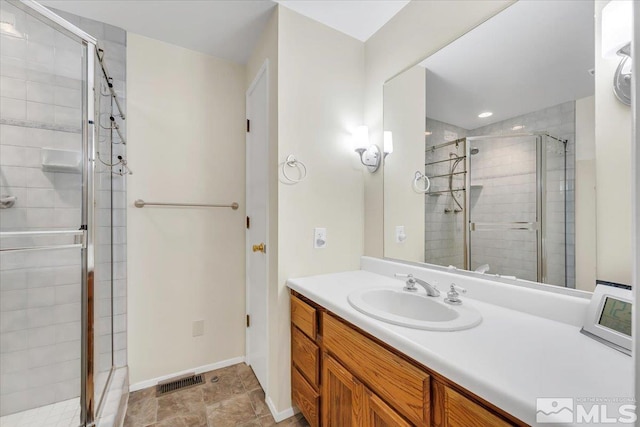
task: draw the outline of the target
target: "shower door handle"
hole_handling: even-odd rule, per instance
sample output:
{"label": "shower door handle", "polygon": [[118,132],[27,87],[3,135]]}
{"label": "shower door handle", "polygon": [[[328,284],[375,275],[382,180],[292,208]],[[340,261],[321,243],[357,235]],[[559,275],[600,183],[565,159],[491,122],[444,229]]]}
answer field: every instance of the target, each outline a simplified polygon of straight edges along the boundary
{"label": "shower door handle", "polygon": [[515,222],[493,223],[481,223],[469,222],[469,229],[471,232],[478,231],[494,231],[515,230],[534,231],[538,230],[538,222]]}
{"label": "shower door handle", "polygon": [[41,236],[68,236],[73,237],[73,243],[52,244],[34,245],[23,245],[25,246],[16,245],[5,247],[0,240],[0,253],[22,252],[46,250],[66,249],[77,248],[82,249],[86,247],[86,230],[52,230],[50,231],[35,231],[13,232],[0,232],[0,239],[8,238],[32,237]]}

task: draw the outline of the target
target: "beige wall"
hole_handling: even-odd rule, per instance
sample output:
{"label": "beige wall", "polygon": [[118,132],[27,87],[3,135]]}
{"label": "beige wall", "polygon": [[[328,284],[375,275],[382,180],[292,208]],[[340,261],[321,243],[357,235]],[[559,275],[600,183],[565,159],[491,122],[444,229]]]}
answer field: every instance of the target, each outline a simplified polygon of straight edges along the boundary
{"label": "beige wall", "polygon": [[[425,93],[426,89],[425,68],[416,66],[387,83],[384,88],[384,131],[392,131],[394,142],[394,152],[385,159],[384,170],[384,255],[391,258],[424,263],[425,257],[425,196],[415,192],[412,185],[416,171],[425,172],[425,128],[426,112]],[[407,238],[404,242],[396,242],[396,226],[404,226]],[[420,181],[419,186],[425,186],[424,182]]]}
{"label": "beige wall", "polygon": [[[278,189],[278,269],[278,314],[275,338],[270,340],[274,350],[271,354],[276,366],[270,371],[269,394],[277,411],[282,411],[290,407],[290,327],[288,294],[285,284],[287,278],[358,269],[363,250],[363,181],[364,167],[359,166],[350,139],[352,130],[363,122],[362,107],[364,64],[364,49],[363,43],[283,7],[279,7],[279,70],[278,162],[282,162],[288,154],[293,154],[307,165],[308,173],[307,179],[296,185],[279,184]],[[327,227],[327,248],[313,249],[313,227]]]}
{"label": "beige wall", "polygon": [[596,50],[595,75],[596,85],[595,90],[597,101],[595,109],[596,148],[597,216],[597,273],[598,279],[630,284],[632,267],[632,228],[631,145],[631,109],[618,101],[612,91],[613,75],[620,60],[603,58],[600,52],[600,32],[601,10],[609,1],[597,0],[596,5]]}
{"label": "beige wall", "polygon": [[[365,103],[364,107],[365,123],[369,126],[372,142],[382,146],[383,106],[383,85],[385,81],[438,50],[509,5],[511,2],[506,0],[484,1],[457,1],[412,1],[406,6],[365,43]],[[383,173],[365,175],[365,255],[383,257]]]}
{"label": "beige wall", "polygon": [[[130,377],[132,384],[195,367],[244,356],[245,267],[244,252],[245,77],[244,67],[128,32],[127,63],[128,161],[135,174],[128,177],[127,223],[128,261],[128,334]],[[151,201],[215,203],[240,202],[240,210],[214,209],[133,208],[133,201],[139,198]],[[192,321],[204,320],[204,336],[192,337]]]}
{"label": "beige wall", "polygon": [[593,291],[597,277],[596,272],[597,261],[596,256],[597,249],[596,236],[596,193],[595,140],[595,96],[591,96],[576,101],[576,120],[575,199],[575,212],[576,288],[587,291]]}

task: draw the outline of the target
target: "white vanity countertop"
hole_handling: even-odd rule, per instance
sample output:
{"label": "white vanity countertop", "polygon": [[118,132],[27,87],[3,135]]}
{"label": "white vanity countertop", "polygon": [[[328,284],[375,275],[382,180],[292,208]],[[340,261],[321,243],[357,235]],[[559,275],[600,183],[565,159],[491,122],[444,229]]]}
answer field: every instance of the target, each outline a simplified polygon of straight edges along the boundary
{"label": "white vanity countertop", "polygon": [[536,425],[536,397],[609,398],[629,397],[633,395],[633,367],[632,358],[580,334],[579,327],[473,299],[472,290],[462,297],[464,303],[479,310],[483,317],[482,323],[475,328],[453,332],[442,332],[419,330],[389,324],[372,318],[355,310],[347,301],[347,296],[353,291],[365,288],[403,288],[403,281],[362,270],[287,280],[289,287],[438,373],[529,424]]}

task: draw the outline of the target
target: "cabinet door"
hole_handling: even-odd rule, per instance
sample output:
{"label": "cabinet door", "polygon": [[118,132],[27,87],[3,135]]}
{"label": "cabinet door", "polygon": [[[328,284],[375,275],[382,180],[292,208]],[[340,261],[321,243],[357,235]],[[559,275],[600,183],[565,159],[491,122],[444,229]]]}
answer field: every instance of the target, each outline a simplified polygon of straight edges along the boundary
{"label": "cabinet door", "polygon": [[495,414],[449,387],[438,382],[434,382],[434,390],[435,392],[433,405],[434,417],[434,426],[439,427],[467,427],[471,426],[484,427],[506,427],[512,425]]}
{"label": "cabinet door", "polygon": [[364,387],[357,381],[355,377],[335,360],[325,354],[323,360],[322,389],[322,426],[328,427],[362,426],[362,400],[364,392]]}
{"label": "cabinet door", "polygon": [[409,423],[377,396],[366,389],[365,393],[363,414],[364,412],[364,425],[368,427],[409,427],[413,426]]}
{"label": "cabinet door", "polygon": [[320,396],[307,382],[296,367],[292,367],[292,400],[298,407],[310,425],[312,427],[319,427]]}

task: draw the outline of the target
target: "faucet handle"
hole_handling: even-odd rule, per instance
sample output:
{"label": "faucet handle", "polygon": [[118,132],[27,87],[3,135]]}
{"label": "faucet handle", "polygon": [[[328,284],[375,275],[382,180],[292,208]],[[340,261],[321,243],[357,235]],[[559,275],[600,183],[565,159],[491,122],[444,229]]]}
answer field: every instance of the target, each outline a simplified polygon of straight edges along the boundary
{"label": "faucet handle", "polygon": [[450,288],[444,301],[447,303],[454,305],[458,305],[462,304],[462,300],[459,298],[460,294],[458,293],[466,294],[467,290],[459,286],[454,283],[451,283]]}
{"label": "faucet handle", "polygon": [[467,289],[455,284],[456,283],[452,283],[450,286],[450,290],[454,290],[460,293],[465,294],[467,293]]}
{"label": "faucet handle", "polygon": [[406,284],[403,290],[411,292],[417,292],[416,281],[416,280],[412,274],[408,274],[396,273],[394,277],[407,278]]}

